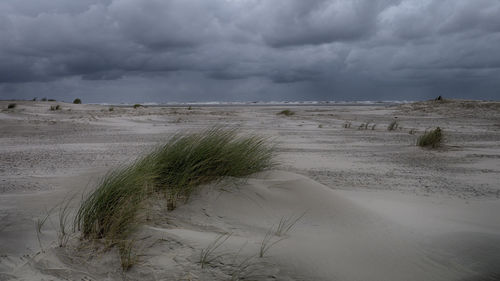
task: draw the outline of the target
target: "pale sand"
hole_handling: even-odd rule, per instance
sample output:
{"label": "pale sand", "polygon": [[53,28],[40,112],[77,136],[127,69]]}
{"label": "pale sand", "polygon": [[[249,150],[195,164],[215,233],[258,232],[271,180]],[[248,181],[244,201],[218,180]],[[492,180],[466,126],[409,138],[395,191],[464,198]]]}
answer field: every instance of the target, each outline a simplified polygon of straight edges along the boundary
{"label": "pale sand", "polygon": [[[500,103],[456,102],[420,103],[395,107],[361,106],[320,106],[286,107],[297,113],[290,117],[275,115],[285,107],[216,107],[170,108],[153,107],[136,109],[115,107],[112,113],[104,106],[62,104],[62,111],[47,110],[55,102],[18,102],[15,110],[1,110],[0,118],[0,280],[231,280],[231,276],[245,265],[250,266],[240,274],[253,280],[500,280],[500,199]],[[105,253],[80,240],[76,232],[65,248],[57,248],[58,209],[53,210],[40,235],[42,251],[35,230],[35,221],[60,202],[76,194],[75,206],[83,191],[93,188],[100,177],[112,168],[127,163],[177,132],[200,130],[215,125],[237,127],[244,131],[272,137],[277,145],[278,170],[253,175],[245,182],[229,180],[218,186],[205,187],[187,203],[169,214],[159,202],[152,202],[144,214],[149,218],[135,235],[139,262],[126,273],[121,271],[116,248]],[[282,240],[270,248],[264,258],[255,257],[266,232],[283,217],[297,216],[306,213]],[[447,146],[433,152],[414,146],[417,136],[436,125],[444,128]],[[210,244],[218,234],[226,232],[233,234],[216,252],[226,254],[202,270],[198,262],[201,249]],[[386,128],[396,116],[403,129],[389,133]],[[358,130],[359,125],[366,122],[377,123],[375,130]],[[350,129],[342,128],[345,121],[353,123]],[[10,102],[0,102],[0,108],[5,109]],[[417,129],[416,135],[407,134],[410,129]]]}

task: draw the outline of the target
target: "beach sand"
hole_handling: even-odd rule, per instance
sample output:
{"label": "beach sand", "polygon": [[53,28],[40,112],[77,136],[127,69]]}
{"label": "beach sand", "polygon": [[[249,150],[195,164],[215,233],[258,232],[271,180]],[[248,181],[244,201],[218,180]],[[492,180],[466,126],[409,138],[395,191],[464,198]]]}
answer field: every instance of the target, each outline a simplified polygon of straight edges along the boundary
{"label": "beach sand", "polygon": [[[500,102],[447,101],[426,102],[389,106],[247,106],[142,107],[138,108],[95,105],[77,105],[58,102],[16,101],[16,108],[7,110],[8,101],[0,101],[0,280],[381,280],[500,280]],[[152,200],[143,211],[144,222],[134,234],[133,255],[137,260],[130,270],[123,273],[117,248],[106,250],[97,242],[81,241],[78,232],[72,233],[71,217],[85,192],[91,191],[109,170],[132,162],[178,132],[195,132],[214,126],[239,129],[241,133],[251,133],[268,137],[276,146],[276,159],[279,164],[273,170],[252,175],[246,180],[228,179],[216,185],[204,186],[187,202],[169,213],[161,200]],[[424,149],[415,145],[418,136],[437,126],[443,129],[446,143],[438,149]],[[59,214],[67,200],[71,200],[67,229],[69,239],[65,247],[59,247]],[[221,256],[201,268],[200,255],[218,236],[226,241],[210,256]],[[282,219],[297,220],[286,234],[273,235]],[[258,256],[266,236],[270,239],[264,257]],[[394,120],[398,120],[399,128],[389,132],[386,127]],[[295,111],[293,116],[277,115],[283,108]],[[37,221],[48,218],[37,233]],[[61,104],[61,110],[51,111],[49,106]]]}

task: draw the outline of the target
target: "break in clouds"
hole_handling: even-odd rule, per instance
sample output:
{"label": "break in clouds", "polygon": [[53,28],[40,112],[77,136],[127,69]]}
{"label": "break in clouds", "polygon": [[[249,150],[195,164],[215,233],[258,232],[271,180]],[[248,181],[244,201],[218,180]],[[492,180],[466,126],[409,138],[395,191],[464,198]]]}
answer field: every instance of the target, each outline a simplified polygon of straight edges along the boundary
{"label": "break in clouds", "polygon": [[68,100],[78,96],[89,102],[251,100],[347,100],[420,99],[441,95],[464,98],[499,99],[500,91],[500,1],[495,0],[200,0],[4,0],[0,2],[0,98],[18,98],[49,97]]}

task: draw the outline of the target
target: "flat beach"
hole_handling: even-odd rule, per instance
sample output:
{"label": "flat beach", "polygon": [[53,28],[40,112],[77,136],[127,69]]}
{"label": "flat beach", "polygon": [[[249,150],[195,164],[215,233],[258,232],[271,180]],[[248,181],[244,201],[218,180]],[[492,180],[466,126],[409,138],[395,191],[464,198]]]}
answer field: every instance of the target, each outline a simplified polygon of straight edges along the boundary
{"label": "flat beach", "polygon": [[[500,102],[445,100],[392,105],[308,105],[184,106],[113,106],[31,101],[0,101],[0,280],[356,280],[405,281],[416,280],[500,280]],[[129,164],[178,133],[198,132],[215,126],[266,137],[275,147],[275,168],[242,179],[228,179],[199,188],[188,201],[169,212],[163,204],[150,204],[142,212],[144,219],[133,235],[134,263],[128,271],[122,270],[116,246],[105,250],[96,242],[84,241],[72,225],[72,218],[84,195],[93,190],[110,170]],[[443,130],[444,144],[436,150],[416,146],[418,136],[438,126]],[[64,209],[69,201],[65,230],[68,241],[62,248],[58,242],[61,230],[60,214]],[[218,240],[222,242],[211,254],[212,258],[202,268],[199,255]],[[278,235],[269,232],[283,221],[289,222],[290,229]],[[264,256],[258,256],[266,238],[270,238]],[[399,125],[393,131],[387,128],[394,120]],[[293,115],[277,114],[289,109]],[[15,108],[7,109],[9,103],[17,103]],[[49,110],[54,105],[61,105],[59,110]]]}

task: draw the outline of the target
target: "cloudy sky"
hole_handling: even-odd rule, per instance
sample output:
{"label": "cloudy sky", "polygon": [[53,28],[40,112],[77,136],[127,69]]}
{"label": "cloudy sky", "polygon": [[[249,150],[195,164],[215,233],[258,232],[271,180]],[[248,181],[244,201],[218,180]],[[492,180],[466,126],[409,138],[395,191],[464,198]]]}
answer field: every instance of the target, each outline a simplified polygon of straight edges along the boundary
{"label": "cloudy sky", "polygon": [[500,100],[500,0],[77,0],[0,0],[0,99],[46,97],[67,100],[79,97],[86,102],[209,101],[302,100],[420,100],[437,96]]}

